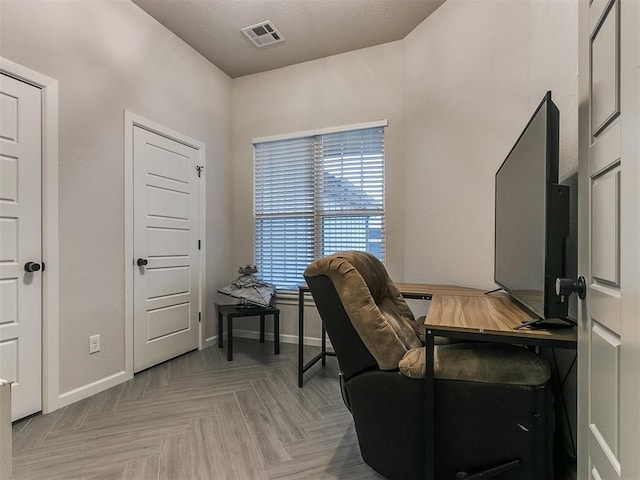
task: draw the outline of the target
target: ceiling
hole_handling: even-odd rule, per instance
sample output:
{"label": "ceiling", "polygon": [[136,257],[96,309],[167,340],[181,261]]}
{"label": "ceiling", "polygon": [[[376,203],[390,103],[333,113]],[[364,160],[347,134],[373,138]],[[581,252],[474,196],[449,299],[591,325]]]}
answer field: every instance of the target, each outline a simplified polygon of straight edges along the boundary
{"label": "ceiling", "polygon": [[[227,74],[234,78],[402,39],[446,0],[132,0],[140,7]],[[241,28],[257,24],[267,20],[271,21],[286,40],[258,48],[241,32]]]}

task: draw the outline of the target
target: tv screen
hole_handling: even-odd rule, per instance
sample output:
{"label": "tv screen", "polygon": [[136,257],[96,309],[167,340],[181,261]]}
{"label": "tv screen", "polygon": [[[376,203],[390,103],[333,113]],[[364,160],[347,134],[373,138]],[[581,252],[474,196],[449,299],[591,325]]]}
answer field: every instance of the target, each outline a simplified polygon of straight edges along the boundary
{"label": "tv screen", "polygon": [[565,248],[569,227],[569,187],[558,184],[559,148],[559,112],[551,98],[551,91],[547,93],[495,175],[495,249],[494,280],[511,296],[541,318],[565,318],[568,312],[566,300],[555,293],[555,279],[565,275]]}

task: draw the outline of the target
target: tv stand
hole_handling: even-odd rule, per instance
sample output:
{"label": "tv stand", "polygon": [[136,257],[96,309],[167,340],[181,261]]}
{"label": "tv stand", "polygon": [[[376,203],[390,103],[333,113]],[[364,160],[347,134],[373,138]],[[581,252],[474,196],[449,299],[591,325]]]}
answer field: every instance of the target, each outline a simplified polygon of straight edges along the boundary
{"label": "tv stand", "polygon": [[563,328],[570,328],[576,326],[577,324],[574,320],[567,318],[558,318],[550,319],[539,318],[525,321],[524,321],[519,325],[516,326],[512,329],[517,330],[524,328],[539,329],[546,329],[544,330]]}

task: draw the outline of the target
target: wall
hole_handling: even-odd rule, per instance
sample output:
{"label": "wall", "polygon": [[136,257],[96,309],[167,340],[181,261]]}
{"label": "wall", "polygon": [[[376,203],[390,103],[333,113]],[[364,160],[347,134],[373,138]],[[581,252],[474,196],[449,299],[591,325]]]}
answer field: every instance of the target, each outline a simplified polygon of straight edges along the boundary
{"label": "wall", "polygon": [[[387,44],[249,76],[234,79],[232,89],[232,201],[234,213],[232,223],[232,263],[234,270],[229,272],[230,280],[236,276],[235,267],[251,262],[253,258],[253,159],[252,138],[307,130],[387,119],[389,124],[385,134],[386,168],[387,252],[387,264],[392,274],[401,279],[404,259],[404,214],[403,195],[404,119],[402,98],[403,58],[401,41]],[[292,305],[285,305],[282,314],[281,329],[282,335],[297,335],[297,309]],[[307,321],[306,336],[319,337],[319,322]],[[255,328],[255,322],[238,322],[239,328]]]}
{"label": "wall", "polygon": [[[561,113],[560,155],[562,179],[577,171],[577,3],[550,1],[513,2],[449,0],[405,39],[405,123],[407,127],[405,168],[405,252],[421,252],[405,256],[405,280],[432,283],[454,283],[486,288],[493,288],[494,175],[547,90],[551,90]],[[418,199],[415,192],[420,192],[423,198]]]}
{"label": "wall", "polygon": [[[405,123],[407,127],[405,166],[405,252],[421,252],[405,255],[405,281],[460,284],[493,289],[494,205],[494,175],[547,90],[551,90],[553,99],[560,111],[560,181],[571,186],[571,243],[569,274],[576,272],[577,254],[578,87],[577,70],[578,2],[552,0],[516,2],[449,0],[405,38]],[[569,455],[573,455],[576,427],[576,377],[574,369],[567,377],[564,392],[569,414],[557,403],[563,442]],[[574,351],[556,351],[561,378],[572,366]],[[570,313],[576,317],[576,296],[571,299]],[[418,201],[414,192],[423,190],[422,201]]]}
{"label": "wall", "polygon": [[[577,172],[577,3],[548,0],[508,2],[496,1],[448,0],[402,41],[233,80],[232,119],[233,184],[232,265],[244,264],[252,260],[252,191],[249,187],[253,172],[251,138],[385,118],[391,122],[386,132],[387,185],[387,266],[393,279],[407,282],[450,283],[493,289],[494,174],[548,89],[561,112],[561,180]],[[295,308],[284,307],[282,331],[286,334],[296,333]]]}
{"label": "wall", "polygon": [[[129,1],[36,2],[0,2],[0,55],[59,81],[59,93],[60,331],[60,394],[70,392],[124,370],[124,245],[123,110],[128,110],[206,143],[207,155],[207,279],[211,292],[227,277],[229,251],[229,156],[231,79]],[[101,334],[101,353],[88,356],[88,336]],[[215,317],[212,303],[209,308],[210,319]]]}

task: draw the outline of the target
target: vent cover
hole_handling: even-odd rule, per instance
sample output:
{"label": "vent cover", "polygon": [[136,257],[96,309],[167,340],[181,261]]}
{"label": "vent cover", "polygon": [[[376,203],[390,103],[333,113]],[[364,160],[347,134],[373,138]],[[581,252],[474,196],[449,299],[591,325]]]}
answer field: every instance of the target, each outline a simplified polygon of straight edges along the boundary
{"label": "vent cover", "polygon": [[284,37],[280,33],[273,25],[270,21],[265,21],[254,25],[243,28],[241,30],[257,47],[261,47],[272,44],[284,41]]}

